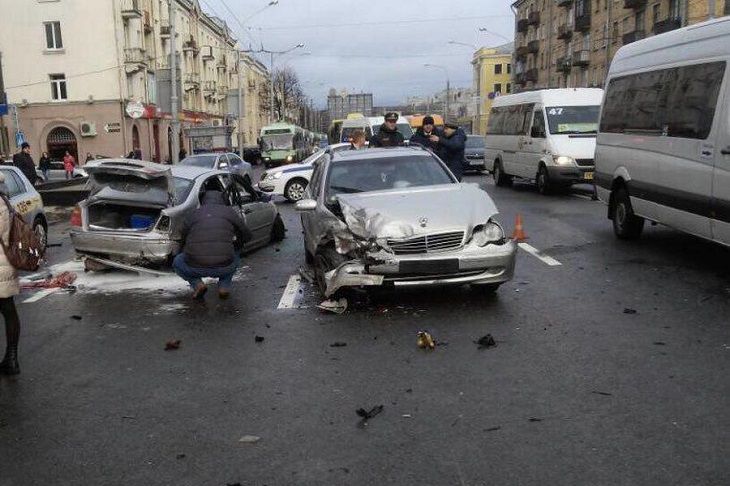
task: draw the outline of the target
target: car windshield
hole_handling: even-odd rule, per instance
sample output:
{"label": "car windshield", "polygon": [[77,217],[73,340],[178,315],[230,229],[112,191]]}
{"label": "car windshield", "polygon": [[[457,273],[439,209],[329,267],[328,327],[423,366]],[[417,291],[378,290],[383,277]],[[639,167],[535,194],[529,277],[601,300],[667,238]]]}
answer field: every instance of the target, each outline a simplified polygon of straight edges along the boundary
{"label": "car windshield", "polygon": [[334,161],[330,171],[328,196],[345,193],[357,193],[454,183],[453,180],[439,161],[432,156],[408,156],[400,157],[373,159],[353,159]]}
{"label": "car windshield", "polygon": [[194,181],[178,177],[173,177],[175,196],[175,204],[178,205],[183,203],[187,198],[193,186]]}
{"label": "car windshield", "polygon": [[263,135],[262,140],[263,146],[265,150],[289,150],[293,149],[293,143],[294,135],[289,133],[285,134]]}
{"label": "car windshield", "polygon": [[341,141],[343,142],[347,142],[351,136],[354,131],[359,130],[365,132],[365,127],[346,127],[342,129],[341,136]]}
{"label": "car windshield", "polygon": [[409,140],[410,138],[413,134],[414,133],[412,128],[409,123],[398,123],[397,126],[397,130],[403,135],[406,140]]}
{"label": "car windshield", "polygon": [[468,136],[466,141],[465,148],[470,149],[484,149],[485,145],[484,137],[480,136]]}
{"label": "car windshield", "polygon": [[562,106],[546,107],[545,109],[551,134],[592,134],[597,133],[600,106],[596,105],[592,106]]}
{"label": "car windshield", "polygon": [[190,156],[180,161],[180,165],[188,166],[192,166],[204,168],[213,168],[216,160],[217,160],[217,155],[213,154],[208,154],[206,155],[200,155]]}

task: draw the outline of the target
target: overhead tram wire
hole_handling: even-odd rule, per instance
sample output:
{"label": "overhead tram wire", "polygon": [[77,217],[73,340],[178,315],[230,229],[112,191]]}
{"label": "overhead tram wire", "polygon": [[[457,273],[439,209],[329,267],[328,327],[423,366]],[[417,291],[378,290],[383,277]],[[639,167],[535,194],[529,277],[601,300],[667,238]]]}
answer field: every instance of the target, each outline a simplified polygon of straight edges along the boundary
{"label": "overhead tram wire", "polygon": [[348,27],[371,26],[412,24],[442,22],[491,19],[506,18],[513,18],[513,15],[492,15],[490,16],[456,17],[451,17],[428,19],[397,20],[387,21],[378,21],[354,23],[348,23],[308,24],[304,25],[300,24],[293,24],[281,26],[257,26],[258,28],[269,31],[278,30],[304,29],[325,28],[337,28]]}

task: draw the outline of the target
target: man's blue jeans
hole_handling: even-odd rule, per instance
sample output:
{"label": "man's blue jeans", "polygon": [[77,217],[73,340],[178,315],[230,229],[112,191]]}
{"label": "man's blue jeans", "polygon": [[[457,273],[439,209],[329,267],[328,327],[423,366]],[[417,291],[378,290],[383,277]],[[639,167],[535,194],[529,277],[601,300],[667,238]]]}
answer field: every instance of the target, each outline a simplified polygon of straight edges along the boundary
{"label": "man's blue jeans", "polygon": [[174,257],[173,268],[177,275],[188,282],[193,290],[201,283],[204,277],[218,278],[218,285],[219,289],[230,290],[233,277],[240,263],[240,257],[236,254],[234,262],[225,267],[215,268],[197,268],[189,266],[185,261],[185,256],[183,252]]}

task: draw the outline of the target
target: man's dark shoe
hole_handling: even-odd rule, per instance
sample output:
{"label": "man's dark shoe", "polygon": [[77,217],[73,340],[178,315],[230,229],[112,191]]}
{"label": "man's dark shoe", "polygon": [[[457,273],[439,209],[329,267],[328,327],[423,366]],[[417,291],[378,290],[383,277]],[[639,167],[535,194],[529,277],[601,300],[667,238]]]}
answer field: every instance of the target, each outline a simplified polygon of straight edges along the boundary
{"label": "man's dark shoe", "polygon": [[230,291],[226,289],[219,289],[219,290],[218,294],[220,299],[225,300],[227,300],[230,296]]}
{"label": "man's dark shoe", "polygon": [[1,363],[0,361],[0,374],[9,375],[16,375],[20,373],[19,364],[17,358],[17,346],[9,346],[6,352],[5,357]]}
{"label": "man's dark shoe", "polygon": [[193,299],[196,300],[200,301],[204,300],[204,297],[207,291],[207,286],[203,283],[199,283],[196,287],[193,293]]}

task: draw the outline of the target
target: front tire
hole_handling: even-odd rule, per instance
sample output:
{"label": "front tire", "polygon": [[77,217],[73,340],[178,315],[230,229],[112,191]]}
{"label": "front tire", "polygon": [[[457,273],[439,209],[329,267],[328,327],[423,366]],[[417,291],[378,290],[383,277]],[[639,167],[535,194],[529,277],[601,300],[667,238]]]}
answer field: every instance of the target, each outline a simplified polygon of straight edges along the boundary
{"label": "front tire", "polygon": [[336,252],[333,248],[321,248],[314,256],[314,265],[315,283],[320,294],[324,297],[326,292],[327,285],[325,275],[329,272],[337,268],[344,261],[344,257]]}
{"label": "front tire", "polygon": [[509,186],[512,182],[512,178],[506,174],[504,172],[501,161],[497,160],[494,164],[493,169],[493,177],[495,181],[495,185],[499,187],[505,187]]}
{"label": "front tire", "polygon": [[547,169],[544,165],[540,165],[536,179],[537,187],[539,193],[543,195],[548,195],[552,193],[553,188],[553,184],[551,183]]}
{"label": "front tire", "polygon": [[645,220],[635,215],[633,211],[628,193],[625,188],[621,187],[613,193],[613,202],[611,216],[614,232],[617,238],[625,240],[634,240],[639,238],[643,230]]}
{"label": "front tire", "polygon": [[303,199],[306,188],[308,184],[306,180],[300,179],[291,179],[286,185],[284,190],[284,194],[285,198],[291,202],[296,202]]}

